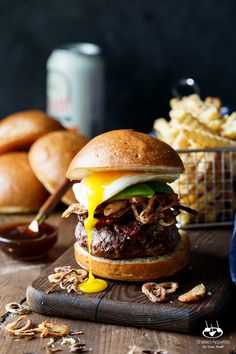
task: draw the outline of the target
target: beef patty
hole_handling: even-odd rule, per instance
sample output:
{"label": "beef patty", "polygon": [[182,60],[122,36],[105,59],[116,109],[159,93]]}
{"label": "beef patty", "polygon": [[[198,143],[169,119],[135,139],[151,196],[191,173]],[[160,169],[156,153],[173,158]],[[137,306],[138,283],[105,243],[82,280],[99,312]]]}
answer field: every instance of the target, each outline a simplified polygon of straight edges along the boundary
{"label": "beef patty", "polygon": [[[175,224],[170,226],[163,226],[156,222],[148,224],[143,224],[136,220],[131,220],[121,223],[114,221],[111,223],[98,222],[93,230],[92,235],[91,251],[92,255],[109,259],[127,259],[136,257],[157,256],[161,256],[174,251],[177,244],[180,238],[178,231]],[[83,218],[79,216],[79,221],[76,228],[75,235],[81,247],[87,250],[87,234],[84,227]]]}

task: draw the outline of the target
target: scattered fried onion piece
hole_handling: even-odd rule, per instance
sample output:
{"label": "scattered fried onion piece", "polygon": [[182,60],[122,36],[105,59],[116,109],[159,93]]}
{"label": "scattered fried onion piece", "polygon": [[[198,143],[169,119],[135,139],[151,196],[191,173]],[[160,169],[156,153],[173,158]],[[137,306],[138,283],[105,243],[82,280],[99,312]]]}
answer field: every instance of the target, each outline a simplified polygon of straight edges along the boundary
{"label": "scattered fried onion piece", "polygon": [[52,285],[48,290],[47,288],[46,292],[49,293],[59,285],[62,289],[67,289],[68,293],[72,291],[78,292],[78,284],[83,282],[87,279],[88,275],[87,271],[83,269],[76,269],[72,268],[69,266],[65,266],[63,267],[58,267],[54,269],[56,273],[48,275],[48,279],[52,284]]}
{"label": "scattered fried onion piece", "polygon": [[19,336],[27,336],[32,337],[36,335],[37,333],[41,333],[41,330],[38,328],[32,328],[25,330],[21,331],[18,333],[16,334]]}
{"label": "scattered fried onion piece", "polygon": [[54,347],[56,348],[50,346],[46,346],[46,349],[47,353],[54,353],[62,351],[62,349],[58,347]]}
{"label": "scattered fried onion piece", "polygon": [[85,333],[81,331],[71,331],[70,334],[70,335],[74,336],[79,335],[81,335]]}
{"label": "scattered fried onion piece", "polygon": [[151,282],[143,284],[142,288],[142,292],[147,296],[150,301],[154,303],[156,302],[160,302],[164,301],[166,296],[166,292],[165,288],[158,284],[153,282]]}
{"label": "scattered fried onion piece", "polygon": [[61,345],[70,346],[75,344],[76,342],[76,340],[74,338],[70,337],[66,337],[62,338],[62,340]]}
{"label": "scattered fried onion piece", "polygon": [[56,347],[54,343],[55,343],[56,339],[55,341],[55,338],[51,337],[49,341],[46,345],[46,349],[48,353],[55,353],[61,351],[62,351],[62,349],[58,347]]}
{"label": "scattered fried onion piece", "polygon": [[71,271],[63,275],[59,282],[61,288],[63,289],[67,289],[68,293],[69,292],[72,290],[77,291],[77,285],[80,283],[84,282],[87,277],[88,272],[82,269],[75,270],[77,269],[72,269]]}
{"label": "scattered fried onion piece", "polygon": [[166,222],[162,219],[159,220],[159,224],[162,226],[167,227],[172,225],[175,224],[176,221],[174,217],[170,222]]}
{"label": "scattered fried onion piece", "polygon": [[5,307],[6,311],[15,315],[24,315],[30,313],[30,310],[28,305],[23,305],[18,303],[12,302],[13,303],[8,303]]}
{"label": "scattered fried onion piece", "polygon": [[178,297],[178,300],[182,302],[192,302],[200,300],[204,298],[206,294],[206,289],[204,285],[204,284],[201,283],[186,293],[183,294]]}
{"label": "scattered fried onion piece", "polygon": [[83,343],[76,343],[70,346],[69,347],[69,352],[76,352],[80,353],[84,352],[91,351],[91,349],[87,349],[85,344]]}
{"label": "scattered fried onion piece", "polygon": [[67,272],[62,271],[64,272],[62,272],[54,273],[49,275],[48,278],[48,279],[50,282],[51,283],[58,284],[63,276],[69,272],[71,271],[71,270]]}
{"label": "scattered fried onion piece", "polygon": [[161,283],[157,284],[163,287],[164,289],[165,287],[166,294],[169,294],[175,292],[178,288],[179,287],[178,283],[174,282],[163,282],[165,283]]}
{"label": "scattered fried onion piece", "polygon": [[73,269],[72,268],[72,267],[68,265],[66,266],[60,266],[55,268],[54,271],[56,273],[64,272],[68,272]]}
{"label": "scattered fried onion piece", "polygon": [[68,334],[69,333],[69,329],[67,325],[61,324],[57,324],[46,321],[44,321],[38,326],[41,331],[41,336],[44,337],[51,336],[58,337],[62,337]]}
{"label": "scattered fried onion piece", "polygon": [[22,332],[29,329],[32,325],[32,321],[25,315],[21,315],[16,321],[9,323],[4,327],[5,329],[5,330],[14,335],[18,335]]}

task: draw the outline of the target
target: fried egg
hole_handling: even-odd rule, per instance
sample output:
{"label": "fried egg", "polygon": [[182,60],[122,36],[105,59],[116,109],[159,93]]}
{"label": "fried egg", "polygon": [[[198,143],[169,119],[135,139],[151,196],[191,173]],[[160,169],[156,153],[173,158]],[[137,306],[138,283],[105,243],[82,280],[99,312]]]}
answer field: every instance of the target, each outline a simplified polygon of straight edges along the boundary
{"label": "fried egg", "polygon": [[89,210],[93,204],[95,208],[99,205],[109,199],[123,190],[128,187],[135,184],[154,180],[158,180],[159,175],[148,173],[126,172],[99,172],[91,175],[85,178],[79,183],[74,184],[73,189],[75,197],[79,203],[85,207]]}

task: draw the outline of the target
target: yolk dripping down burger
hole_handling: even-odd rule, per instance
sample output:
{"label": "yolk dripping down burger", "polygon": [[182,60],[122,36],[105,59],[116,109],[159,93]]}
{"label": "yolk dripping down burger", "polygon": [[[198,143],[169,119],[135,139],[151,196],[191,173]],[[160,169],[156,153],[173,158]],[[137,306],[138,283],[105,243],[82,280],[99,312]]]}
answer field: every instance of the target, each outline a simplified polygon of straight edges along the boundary
{"label": "yolk dripping down burger", "polygon": [[76,260],[82,267],[90,270],[89,281],[80,290],[87,292],[101,291],[108,285],[102,280],[98,279],[94,280],[92,273],[103,278],[130,281],[142,281],[157,280],[174,274],[187,265],[189,258],[189,243],[187,234],[179,232],[176,226],[176,217],[182,209],[188,212],[195,212],[190,209],[180,205],[177,195],[167,183],[174,182],[184,170],[183,164],[177,153],[167,144],[151,136],[131,130],[115,130],[97,136],[84,146],[72,161],[67,172],[67,177],[72,180],[80,182],[74,184],[73,190],[78,203],[71,205],[62,215],[66,217],[75,212],[78,216],[78,222],[75,232],[77,241],[74,247]]}

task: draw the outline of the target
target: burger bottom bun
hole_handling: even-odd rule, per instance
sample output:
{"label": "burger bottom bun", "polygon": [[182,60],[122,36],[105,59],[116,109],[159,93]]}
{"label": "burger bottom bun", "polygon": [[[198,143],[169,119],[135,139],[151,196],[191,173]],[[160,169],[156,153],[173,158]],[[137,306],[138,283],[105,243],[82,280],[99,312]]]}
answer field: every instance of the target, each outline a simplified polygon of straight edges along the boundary
{"label": "burger bottom bun", "polygon": [[[180,230],[179,233],[181,238],[174,252],[168,254],[164,256],[140,258],[136,258],[128,260],[113,260],[92,256],[91,261],[93,274],[104,278],[116,280],[129,281],[152,281],[166,278],[175,274],[185,267],[189,262],[189,254],[190,246],[188,234],[184,231]],[[76,242],[74,246],[75,259],[82,268],[89,269],[89,261],[88,252],[86,251]]]}

